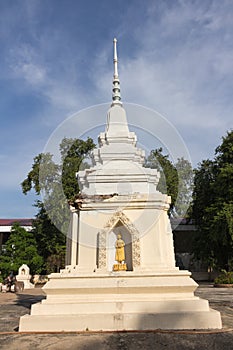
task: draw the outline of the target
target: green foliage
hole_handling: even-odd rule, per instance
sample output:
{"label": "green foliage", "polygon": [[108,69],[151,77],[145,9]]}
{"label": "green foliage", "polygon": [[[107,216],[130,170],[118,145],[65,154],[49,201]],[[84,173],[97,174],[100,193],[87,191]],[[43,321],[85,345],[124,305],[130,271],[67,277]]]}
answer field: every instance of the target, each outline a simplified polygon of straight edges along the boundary
{"label": "green foliage", "polygon": [[60,146],[60,150],[62,158],[63,163],[62,172],[62,183],[65,195],[68,200],[73,200],[79,191],[78,180],[77,182],[76,173],[79,169],[84,159],[84,158],[88,156],[90,152],[95,146],[92,139],[90,137],[85,141],[78,139],[70,139],[64,138]]}
{"label": "green foliage", "polygon": [[48,256],[46,264],[46,269],[47,273],[55,272],[59,272],[61,268],[64,268],[65,266],[65,261],[66,245],[60,245],[57,243],[52,254]]}
{"label": "green foliage", "polygon": [[215,277],[214,283],[217,284],[233,284],[233,272],[231,271],[222,270],[222,272],[216,279]]}
{"label": "green foliage", "polygon": [[88,137],[86,141],[78,139],[64,138],[60,145],[60,149],[62,165],[57,164],[53,161],[53,157],[50,153],[40,154],[34,158],[34,162],[31,169],[26,178],[21,184],[23,193],[26,194],[33,189],[35,190],[36,194],[40,194],[41,189],[46,197],[53,196],[56,191],[56,185],[60,185],[60,180],[62,180],[62,185],[65,196],[68,201],[74,199],[74,197],[79,191],[78,182],[76,178],[76,173],[79,169],[81,164],[85,157],[88,157],[90,152],[95,146],[92,139]]}
{"label": "green foliage", "polygon": [[41,191],[43,194],[43,203],[39,201],[34,205],[38,207],[38,213],[33,223],[33,232],[37,245],[38,252],[43,258],[43,273],[55,271],[64,266],[65,252],[65,234],[68,230],[70,216],[69,203],[72,203],[79,190],[78,182],[76,178],[76,174],[85,158],[89,156],[90,151],[95,147],[93,140],[89,138],[85,141],[77,139],[64,138],[60,145],[61,165],[54,162],[53,157],[50,153],[40,154],[34,158],[34,162],[31,169],[26,178],[21,184],[23,193],[26,194],[33,189],[38,195]]}
{"label": "green foliage", "polygon": [[53,157],[50,153],[43,154],[42,153],[40,154],[34,158],[34,162],[32,166],[32,168],[28,174],[26,179],[21,183],[22,190],[24,194],[26,194],[33,188],[38,196],[40,193],[41,187],[45,188],[49,188],[49,184],[50,184],[55,181],[58,176],[59,170],[59,166],[54,163],[52,159]]}
{"label": "green foliage", "polygon": [[160,179],[157,187],[158,191],[163,192],[161,193],[166,193],[171,196],[171,209],[173,208],[177,197],[178,191],[178,176],[177,171],[175,167],[169,159],[169,155],[163,155],[162,152],[162,148],[152,150],[146,161],[146,162],[145,166],[153,169],[157,169],[160,173]]}
{"label": "green foliage", "polygon": [[191,201],[192,197],[193,185],[193,170],[191,165],[190,162],[182,157],[183,158],[178,158],[177,162],[175,163],[175,167],[177,171],[179,180],[178,189],[178,193],[175,205],[175,210],[178,215],[178,216],[183,217],[187,216],[187,211],[189,208]]}
{"label": "green foliage", "polygon": [[32,274],[40,273],[42,266],[43,261],[42,257],[38,254],[37,249],[36,240],[31,232],[27,232],[24,228],[20,227],[18,223],[16,223],[12,226],[10,238],[7,241],[3,251],[0,257],[0,269],[4,278],[12,271],[16,274],[19,268],[22,264],[27,264],[29,267]]}
{"label": "green foliage", "polygon": [[233,260],[233,131],[227,133],[227,136],[223,138],[222,144],[216,148],[216,155],[214,161],[206,160],[201,162],[195,172],[193,198],[192,215],[196,222],[198,229],[197,239],[194,249],[194,253],[196,257],[206,262],[210,265],[228,270],[231,268]]}
{"label": "green foliage", "polygon": [[58,255],[61,262],[60,265],[61,268],[65,266],[63,262],[65,253],[65,246],[66,238],[64,234],[59,230],[53,224],[48,216],[43,204],[39,200],[36,205],[39,210],[35,220],[33,220],[33,228],[32,232],[35,238],[37,246],[38,253],[43,257],[43,271],[48,273],[52,272],[51,268],[47,272],[48,262],[51,255]]}
{"label": "green foliage", "polygon": [[145,166],[153,169],[157,169],[160,173],[160,179],[157,188],[160,192],[165,193],[171,196],[171,205],[170,212],[172,212],[179,216],[185,216],[187,210],[189,205],[192,193],[193,175],[193,171],[190,162],[182,158],[178,158],[176,163],[174,164],[169,160],[169,156],[162,154],[163,150],[160,148],[150,152],[150,154],[146,160]]}

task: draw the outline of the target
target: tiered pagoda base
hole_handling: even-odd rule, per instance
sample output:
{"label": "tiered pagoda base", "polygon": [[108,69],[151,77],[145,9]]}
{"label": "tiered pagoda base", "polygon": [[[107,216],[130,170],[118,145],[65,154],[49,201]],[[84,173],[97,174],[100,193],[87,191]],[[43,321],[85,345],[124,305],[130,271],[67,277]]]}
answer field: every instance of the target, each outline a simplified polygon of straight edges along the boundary
{"label": "tiered pagoda base", "polygon": [[23,332],[40,331],[119,331],[123,330],[188,329],[218,329],[222,327],[220,313],[209,308],[209,302],[193,295],[197,285],[191,278],[188,271],[177,271],[150,273],[143,274],[135,272],[112,272],[105,274],[95,273],[88,275],[84,274],[78,276],[71,273],[62,273],[52,274],[49,282],[43,287],[48,297],[40,303],[32,305],[31,314],[23,316],[20,320],[19,331]]}

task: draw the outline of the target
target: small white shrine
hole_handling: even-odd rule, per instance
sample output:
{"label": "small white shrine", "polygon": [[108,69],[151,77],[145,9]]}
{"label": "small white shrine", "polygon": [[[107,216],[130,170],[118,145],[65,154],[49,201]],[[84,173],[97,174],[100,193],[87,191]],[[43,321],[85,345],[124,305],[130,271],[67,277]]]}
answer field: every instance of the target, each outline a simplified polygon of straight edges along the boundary
{"label": "small white shrine", "polygon": [[29,289],[34,288],[34,283],[33,285],[30,281],[31,279],[30,270],[28,266],[29,265],[24,264],[19,268],[18,272],[18,276],[17,274],[16,279],[19,282],[23,282],[24,284],[24,289]]}
{"label": "small white shrine", "polygon": [[67,267],[59,273],[51,274],[49,280],[43,289],[48,297],[42,303],[32,305],[31,314],[21,317],[19,331],[75,331],[181,329],[214,329],[222,327],[220,313],[209,308],[209,302],[193,295],[198,286],[190,276],[190,272],[177,269],[175,265],[173,237],[167,212],[170,204],[170,197],[156,190],[160,175],[156,169],[143,168],[144,152],[136,146],[137,140],[135,133],[129,131],[126,114],[121,101],[117,62],[116,39],[114,39],[114,71],[112,104],[107,114],[106,128],[99,136],[99,147],[93,153],[93,167],[77,173],[82,192],[71,210],[71,220],[70,231],[67,238]]}

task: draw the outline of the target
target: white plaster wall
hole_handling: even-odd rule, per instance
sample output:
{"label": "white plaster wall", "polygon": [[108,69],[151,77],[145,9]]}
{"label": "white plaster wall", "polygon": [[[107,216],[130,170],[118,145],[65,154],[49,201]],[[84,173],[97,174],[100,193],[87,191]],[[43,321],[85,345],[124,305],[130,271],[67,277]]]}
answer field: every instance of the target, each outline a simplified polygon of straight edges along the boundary
{"label": "white plaster wall", "polygon": [[[169,221],[166,210],[149,208],[142,209],[126,209],[123,212],[139,234],[140,242],[140,252],[141,268],[151,270],[153,269],[158,270],[171,269],[175,268],[174,250],[173,243],[173,237]],[[114,227],[109,227],[110,233],[107,232],[106,226],[115,213],[115,210],[109,211],[106,204],[107,210],[99,210],[81,211],[80,216],[79,227],[76,225],[78,232],[77,236],[80,243],[72,242],[73,250],[76,243],[77,253],[74,252],[73,255],[77,254],[77,263],[80,268],[88,269],[93,272],[96,268],[97,258],[97,244],[98,234],[105,228],[107,235],[107,265],[108,271],[112,271],[112,267],[115,262],[115,243],[117,234],[120,232],[126,244],[125,250],[126,254],[126,262],[130,271],[132,268],[132,248],[131,235],[126,227],[121,223],[113,222]],[[72,220],[77,221],[77,216],[74,215]]]}

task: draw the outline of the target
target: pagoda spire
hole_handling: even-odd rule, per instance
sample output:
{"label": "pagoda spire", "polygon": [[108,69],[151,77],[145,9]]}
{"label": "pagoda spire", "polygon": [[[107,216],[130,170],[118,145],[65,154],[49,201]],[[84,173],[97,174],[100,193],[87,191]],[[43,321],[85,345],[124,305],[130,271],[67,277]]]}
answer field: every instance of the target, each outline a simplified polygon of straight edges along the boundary
{"label": "pagoda spire", "polygon": [[118,73],[118,67],[117,48],[117,40],[115,37],[113,40],[114,55],[113,58],[114,68],[113,83],[113,87],[112,92],[113,90],[112,97],[112,106],[116,105],[122,105],[121,99],[120,88],[120,83]]}

